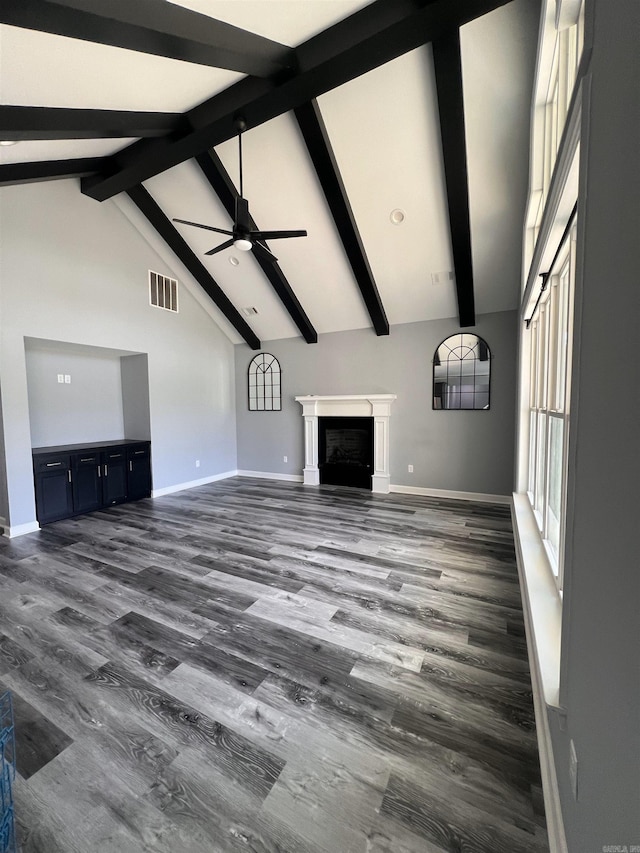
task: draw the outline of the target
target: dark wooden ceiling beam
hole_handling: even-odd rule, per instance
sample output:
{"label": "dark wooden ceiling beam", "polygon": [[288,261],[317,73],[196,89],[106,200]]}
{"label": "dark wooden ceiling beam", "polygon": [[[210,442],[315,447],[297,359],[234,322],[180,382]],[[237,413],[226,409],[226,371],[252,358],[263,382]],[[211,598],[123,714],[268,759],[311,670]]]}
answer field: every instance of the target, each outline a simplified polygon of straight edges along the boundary
{"label": "dark wooden ceiling beam", "polygon": [[96,157],[62,160],[13,163],[0,165],[0,186],[7,186],[69,178],[80,178],[98,172],[104,165],[105,158]]}
{"label": "dark wooden ceiling beam", "polygon": [[[317,343],[317,333],[306,314],[278,263],[272,263],[253,251],[253,255],[257,262],[307,343]],[[210,185],[217,195],[232,220],[235,215],[235,201],[237,194],[237,190],[217,154],[213,151],[208,151],[197,156],[196,159]],[[260,230],[251,217],[251,229]]]}
{"label": "dark wooden ceiling beam", "polygon": [[433,41],[433,52],[448,206],[459,320],[461,328],[475,325],[474,291],[468,185],[468,179],[462,74],[459,31],[456,30]]}
{"label": "dark wooden ceiling beam", "polygon": [[17,141],[138,137],[158,137],[186,129],[186,119],[179,113],[64,108],[12,105],[0,105],[0,139]]}
{"label": "dark wooden ceiling beam", "polygon": [[103,175],[82,181],[82,192],[101,201],[197,155],[234,136],[236,132],[235,117],[242,113],[249,128],[262,124],[419,46],[509,1],[505,0],[379,0],[296,48],[298,71],[269,80],[244,79],[195,108],[186,115],[193,130],[178,138],[155,140],[140,140],[112,157]]}
{"label": "dark wooden ceiling beam", "polygon": [[3,0],[0,4],[0,23],[160,56],[262,77],[270,77],[290,67],[293,60],[293,52],[291,48],[250,32],[171,3],[154,0],[32,0]]}
{"label": "dark wooden ceiling beam", "polygon": [[260,341],[217,283],[193,252],[145,188],[140,185],[128,190],[128,195],[142,213],[227,319],[252,349],[256,350],[260,349]]}
{"label": "dark wooden ceiling beam", "polygon": [[373,325],[377,335],[389,335],[389,325],[386,315],[347,194],[318,104],[315,99],[295,108],[295,115],[304,139],[344,248]]}

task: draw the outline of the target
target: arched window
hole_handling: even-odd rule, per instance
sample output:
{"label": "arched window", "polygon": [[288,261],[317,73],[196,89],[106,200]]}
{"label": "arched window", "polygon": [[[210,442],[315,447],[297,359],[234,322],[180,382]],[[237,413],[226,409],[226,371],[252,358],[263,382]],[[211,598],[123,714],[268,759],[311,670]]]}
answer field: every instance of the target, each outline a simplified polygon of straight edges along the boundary
{"label": "arched window", "polygon": [[489,409],[491,352],[483,339],[473,334],[461,333],[450,336],[439,345],[434,355],[433,364],[433,409]]}
{"label": "arched window", "polygon": [[272,354],[262,353],[253,358],[249,365],[248,374],[248,398],[250,411],[281,411],[281,388],[280,384],[281,372],[279,361]]}

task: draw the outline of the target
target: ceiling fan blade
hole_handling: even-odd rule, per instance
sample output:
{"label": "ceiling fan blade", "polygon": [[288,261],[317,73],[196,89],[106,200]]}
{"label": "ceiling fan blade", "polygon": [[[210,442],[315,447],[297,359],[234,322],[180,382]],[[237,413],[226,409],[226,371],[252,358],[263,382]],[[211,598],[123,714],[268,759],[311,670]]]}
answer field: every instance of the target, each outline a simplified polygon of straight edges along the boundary
{"label": "ceiling fan blade", "polygon": [[230,247],[234,244],[234,240],[228,240],[222,244],[206,252],[205,255],[209,256],[213,255]]}
{"label": "ceiling fan blade", "polygon": [[278,261],[277,257],[265,246],[258,242],[253,241],[253,245],[252,249],[256,255],[264,260],[274,263]]}
{"label": "ceiling fan blade", "polygon": [[238,230],[243,231],[249,231],[251,227],[251,218],[249,212],[248,201],[241,196],[236,196],[235,211],[235,225]]}
{"label": "ceiling fan blade", "polygon": [[307,236],[307,230],[277,230],[275,231],[256,231],[250,232],[250,237],[255,240],[267,240],[288,238],[303,237]]}
{"label": "ceiling fan blade", "polygon": [[227,230],[223,229],[198,223],[190,221],[175,218],[171,221],[179,223],[185,224],[197,227],[203,229],[231,236],[234,232]]}

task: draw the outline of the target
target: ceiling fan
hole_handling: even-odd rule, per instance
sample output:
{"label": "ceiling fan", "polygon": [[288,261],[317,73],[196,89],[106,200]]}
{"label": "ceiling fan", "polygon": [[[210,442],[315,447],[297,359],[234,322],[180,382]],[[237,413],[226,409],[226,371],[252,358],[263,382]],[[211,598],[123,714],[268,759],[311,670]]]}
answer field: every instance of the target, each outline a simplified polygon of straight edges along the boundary
{"label": "ceiling fan", "polygon": [[272,262],[276,262],[277,258],[265,245],[266,240],[290,238],[307,236],[307,230],[274,230],[270,231],[252,230],[252,220],[249,212],[248,201],[244,198],[243,187],[242,144],[242,134],[246,127],[246,121],[242,118],[236,118],[236,126],[238,133],[239,161],[239,181],[240,191],[235,200],[235,212],[233,230],[227,230],[186,220],[174,218],[174,222],[193,226],[227,235],[232,238],[204,253],[211,256],[232,246],[242,251],[254,250],[257,255]]}

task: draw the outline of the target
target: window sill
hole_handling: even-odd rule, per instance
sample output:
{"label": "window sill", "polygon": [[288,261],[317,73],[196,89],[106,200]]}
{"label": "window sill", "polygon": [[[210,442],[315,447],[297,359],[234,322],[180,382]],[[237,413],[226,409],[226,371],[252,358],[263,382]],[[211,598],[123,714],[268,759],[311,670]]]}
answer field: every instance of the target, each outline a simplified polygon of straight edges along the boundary
{"label": "window sill", "polygon": [[562,599],[557,588],[556,580],[527,495],[513,493],[512,513],[516,551],[527,634],[533,689],[539,691],[543,700],[548,707],[560,710],[560,659],[562,616]]}

